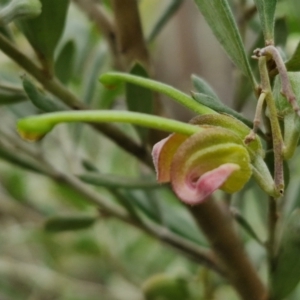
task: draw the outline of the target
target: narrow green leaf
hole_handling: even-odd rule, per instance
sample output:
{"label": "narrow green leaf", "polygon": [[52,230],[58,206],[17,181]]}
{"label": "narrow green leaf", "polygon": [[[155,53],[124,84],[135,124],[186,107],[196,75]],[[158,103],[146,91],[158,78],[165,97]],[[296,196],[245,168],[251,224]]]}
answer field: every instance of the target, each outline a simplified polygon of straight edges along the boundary
{"label": "narrow green leaf", "polygon": [[102,186],[110,188],[134,189],[148,189],[159,188],[163,186],[159,185],[153,177],[149,178],[141,179],[137,179],[119,176],[115,175],[102,174],[100,173],[90,172],[88,173],[80,174],[78,177],[83,181],[90,184],[98,186]]}
{"label": "narrow green leaf", "polygon": [[64,46],[60,52],[55,63],[55,73],[62,83],[67,84],[70,79],[72,75],[73,71],[73,65],[75,57],[75,52],[76,50],[74,41],[70,40],[64,45]]}
{"label": "narrow green leaf", "polygon": [[289,32],[287,24],[287,21],[285,17],[282,17],[275,20],[275,45],[284,48],[286,44]]}
{"label": "narrow green leaf", "polygon": [[[151,114],[153,113],[153,96],[152,91],[146,88],[130,83],[126,83],[126,99],[128,110],[136,112]],[[140,63],[136,62],[131,69],[130,72],[133,75],[145,78],[149,78],[148,74],[144,67]],[[146,128],[136,127],[138,133],[142,141],[146,141],[148,134],[149,130]]]}
{"label": "narrow green leaf", "polygon": [[243,43],[233,16],[227,1],[225,0],[195,0],[196,3],[214,34],[227,53],[230,58],[243,73],[248,76],[252,84],[252,88],[256,87],[256,82],[248,61]]}
{"label": "narrow green leaf", "polygon": [[256,5],[258,10],[264,36],[266,44],[273,44],[274,42],[274,19],[277,1],[278,0],[255,0]]}
{"label": "narrow green leaf", "polygon": [[66,108],[59,103],[54,102],[51,98],[49,98],[43,94],[39,91],[38,90],[32,82],[27,76],[23,76],[22,78],[23,82],[23,87],[28,97],[36,107],[40,109],[45,112],[52,112],[64,110]]}
{"label": "narrow green leaf", "polygon": [[219,102],[221,102],[219,98],[211,86],[203,79],[194,74],[191,77],[193,85],[197,92],[198,93],[204,94],[213,98]]}
{"label": "narrow green leaf", "polygon": [[220,113],[225,113],[233,116],[244,123],[245,124],[250,128],[254,127],[253,126],[253,123],[247,119],[245,117],[229,107],[225,105],[215,98],[212,97],[204,94],[198,93],[192,93],[193,99],[202,104]]}
{"label": "narrow green leaf", "polygon": [[300,209],[296,209],[291,215],[286,225],[283,233],[281,242],[275,267],[271,277],[272,299],[279,300],[283,299],[292,292],[299,282],[300,278],[300,261],[299,257],[300,249]]}
{"label": "narrow green leaf", "polygon": [[38,55],[38,56],[43,63],[46,68],[52,69],[54,51],[63,32],[64,28],[67,11],[69,4],[69,0],[41,0],[42,6],[42,12],[37,18],[26,20],[22,20],[17,22],[18,26],[24,34]]}
{"label": "narrow green leaf", "polygon": [[94,224],[97,219],[95,216],[81,215],[72,215],[70,216],[57,216],[50,218],[46,221],[44,225],[44,229],[49,232],[56,232],[71,231],[85,229],[90,227]]}
{"label": "narrow green leaf", "polygon": [[288,71],[290,71],[295,72],[300,71],[300,41],[297,46],[295,51],[292,56],[285,64]]}
{"label": "narrow green leaf", "polygon": [[148,38],[147,37],[148,42],[152,42],[156,37],[164,26],[169,20],[176,12],[179,8],[180,6],[183,2],[183,0],[172,0],[162,13],[156,22],[151,31]]}
{"label": "narrow green leaf", "polygon": [[261,245],[264,246],[262,242],[252,227],[249,223],[244,217],[237,209],[233,208],[232,207],[231,212],[232,214],[237,223],[254,239]]}

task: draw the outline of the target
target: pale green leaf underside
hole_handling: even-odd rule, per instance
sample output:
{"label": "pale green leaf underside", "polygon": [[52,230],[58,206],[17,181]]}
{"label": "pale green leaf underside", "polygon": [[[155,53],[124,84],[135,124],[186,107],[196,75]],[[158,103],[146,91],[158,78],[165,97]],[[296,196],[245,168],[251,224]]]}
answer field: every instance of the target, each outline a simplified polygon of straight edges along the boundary
{"label": "pale green leaf underside", "polygon": [[295,51],[292,57],[286,62],[286,66],[288,71],[300,71],[300,42],[299,42]]}
{"label": "pale green leaf underside", "polygon": [[244,74],[248,76],[252,83],[253,88],[255,85],[255,80],[251,70],[241,38],[235,21],[229,6],[226,0],[195,0],[196,3],[214,34],[227,53],[230,58],[235,64]]}
{"label": "pale green leaf underside", "polygon": [[255,0],[256,5],[258,10],[259,16],[261,23],[264,36],[266,42],[269,43],[274,41],[274,19],[277,1],[278,0]]}

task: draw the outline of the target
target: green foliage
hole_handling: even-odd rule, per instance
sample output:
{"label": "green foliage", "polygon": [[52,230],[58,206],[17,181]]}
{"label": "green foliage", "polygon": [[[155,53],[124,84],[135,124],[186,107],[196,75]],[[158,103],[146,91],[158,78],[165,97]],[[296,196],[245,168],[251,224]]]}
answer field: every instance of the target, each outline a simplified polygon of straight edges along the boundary
{"label": "green foliage", "polygon": [[274,39],[274,23],[277,0],[255,0],[256,5],[258,10],[264,36],[266,44],[272,43]]}
{"label": "green foliage", "polygon": [[[295,300],[300,298],[299,279],[299,162],[300,110],[296,107],[299,101],[300,63],[298,0],[277,1],[273,0],[219,0],[207,1],[157,0],[129,1],[124,12],[120,1],[16,0],[0,0],[0,50],[3,54],[0,61],[0,208],[0,299],[116,300],[245,299]],[[190,206],[194,194],[203,195],[203,204]],[[146,67],[137,62],[146,56],[149,63]],[[219,54],[219,46],[223,47],[228,57]],[[35,143],[20,140],[17,131],[21,136]],[[209,27],[198,25],[206,21]],[[212,40],[211,30],[217,40]]]}
{"label": "green foliage", "polygon": [[50,68],[52,68],[54,53],[56,47],[62,34],[64,29],[67,11],[69,4],[69,0],[41,0],[42,6],[42,13],[37,17],[33,19],[18,21],[18,26],[22,31],[36,52],[41,61],[45,64],[45,66],[49,65]]}
{"label": "green foliage", "polygon": [[210,27],[216,37],[220,43],[231,59],[244,74],[247,75],[253,86],[255,84],[255,80],[252,73],[239,32],[235,21],[229,6],[228,2],[225,0],[218,1],[216,0],[209,1],[199,0],[195,0],[196,3]]}

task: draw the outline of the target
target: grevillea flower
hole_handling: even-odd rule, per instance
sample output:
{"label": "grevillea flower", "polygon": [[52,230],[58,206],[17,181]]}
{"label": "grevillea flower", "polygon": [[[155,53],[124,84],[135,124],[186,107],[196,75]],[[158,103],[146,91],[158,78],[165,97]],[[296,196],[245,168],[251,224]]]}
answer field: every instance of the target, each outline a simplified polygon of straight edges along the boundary
{"label": "grevillea flower", "polygon": [[184,135],[175,133],[157,143],[154,147],[152,152],[154,164],[156,169],[158,183],[171,182],[173,190],[182,201],[188,204],[194,205],[202,202],[218,188],[231,194],[240,190],[250,178],[252,174],[252,169],[251,162],[254,157],[261,154],[262,148],[259,139],[255,139],[249,146],[245,145],[244,139],[249,133],[250,129],[241,122],[227,115],[205,115],[197,117],[190,122],[205,129],[191,136]]}

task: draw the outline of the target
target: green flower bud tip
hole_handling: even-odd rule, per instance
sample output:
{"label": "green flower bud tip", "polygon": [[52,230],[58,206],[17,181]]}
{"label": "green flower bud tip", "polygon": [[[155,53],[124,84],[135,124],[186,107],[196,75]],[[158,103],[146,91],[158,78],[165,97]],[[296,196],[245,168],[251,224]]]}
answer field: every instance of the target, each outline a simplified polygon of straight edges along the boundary
{"label": "green flower bud tip", "polygon": [[0,11],[0,26],[4,26],[17,19],[32,18],[37,17],[41,12],[42,6],[40,1],[38,0],[13,0],[10,2]]}
{"label": "green flower bud tip", "polygon": [[19,120],[17,124],[17,129],[20,136],[24,139],[30,141],[37,141],[44,137],[49,131],[51,131],[54,126],[55,125],[52,125],[48,122],[43,122],[42,124],[39,122],[36,123],[34,118],[27,119],[25,118],[20,120]]}

